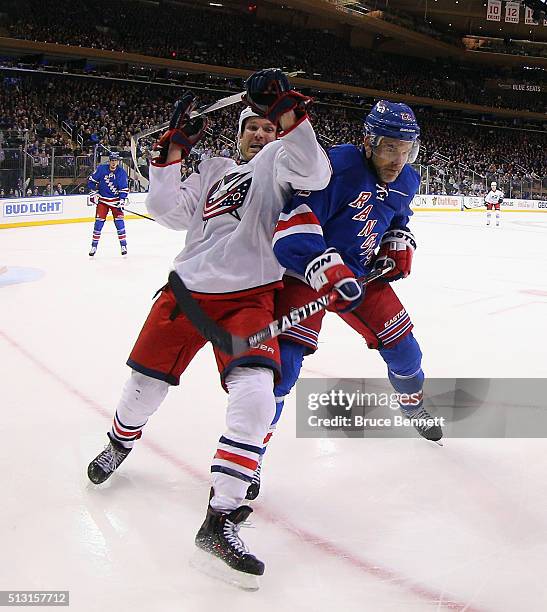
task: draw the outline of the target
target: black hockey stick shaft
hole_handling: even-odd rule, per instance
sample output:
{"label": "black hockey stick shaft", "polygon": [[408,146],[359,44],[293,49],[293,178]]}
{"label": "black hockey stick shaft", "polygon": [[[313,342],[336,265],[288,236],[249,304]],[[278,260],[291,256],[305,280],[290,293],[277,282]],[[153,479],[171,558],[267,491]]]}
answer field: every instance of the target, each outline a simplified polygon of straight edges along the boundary
{"label": "black hockey stick shaft", "polygon": [[223,352],[232,355],[234,354],[233,337],[229,332],[220,326],[204,312],[178,274],[173,270],[169,275],[168,281],[180,309],[200,334]]}
{"label": "black hockey stick shaft", "polygon": [[119,205],[108,205],[113,208],[117,208],[125,212],[150,220],[154,222],[157,222],[153,218],[148,216],[129,209]]}
{"label": "black hockey stick shaft", "polygon": [[129,213],[151,221],[155,222],[155,219],[146,215],[144,215],[135,211],[125,208],[124,207],[124,211]]}
{"label": "black hockey stick shaft", "polygon": [[[204,312],[176,272],[172,271],[169,275],[169,282],[179,307],[202,336],[225,353],[233,356],[237,356],[262,343],[278,336],[284,332],[331,305],[340,295],[334,290],[328,294],[319,297],[285,315],[247,337],[232,334],[220,326]],[[390,263],[382,268],[374,270],[358,281],[364,286],[393,270],[394,265]]]}

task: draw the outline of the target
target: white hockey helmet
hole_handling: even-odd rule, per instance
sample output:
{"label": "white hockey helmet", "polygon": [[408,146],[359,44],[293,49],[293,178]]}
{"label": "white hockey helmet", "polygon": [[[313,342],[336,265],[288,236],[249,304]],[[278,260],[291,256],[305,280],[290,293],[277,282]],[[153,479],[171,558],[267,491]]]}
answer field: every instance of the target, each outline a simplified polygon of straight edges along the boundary
{"label": "white hockey helmet", "polygon": [[241,138],[243,132],[244,126],[246,120],[252,117],[258,117],[260,116],[251,109],[253,108],[246,106],[241,112],[239,117],[238,130],[237,136],[238,140]]}

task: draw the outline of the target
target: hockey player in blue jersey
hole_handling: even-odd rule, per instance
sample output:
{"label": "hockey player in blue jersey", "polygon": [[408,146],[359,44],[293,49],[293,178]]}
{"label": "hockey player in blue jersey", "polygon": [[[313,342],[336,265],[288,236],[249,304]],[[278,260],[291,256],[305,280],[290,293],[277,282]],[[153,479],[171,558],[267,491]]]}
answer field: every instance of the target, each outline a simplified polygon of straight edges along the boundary
{"label": "hockey player in blue jersey", "polygon": [[119,165],[120,157],[117,152],[110,153],[109,164],[101,164],[89,178],[88,183],[89,192],[88,206],[96,205],[96,215],[90,252],[88,256],[95,256],[102,229],[109,211],[111,211],[120,243],[122,256],[127,254],[127,246],[123,207],[127,200],[128,194],[128,177],[126,171]]}
{"label": "hockey player in blue jersey", "polygon": [[[340,294],[333,308],[349,325],[363,336],[369,348],[378,350],[387,366],[389,379],[400,398],[400,407],[406,417],[413,418],[416,429],[426,439],[439,442],[443,433],[423,407],[422,390],[424,374],[421,368],[421,350],[412,332],[413,325],[406,310],[389,283],[409,276],[416,242],[408,227],[411,202],[419,187],[420,177],[410,165],[418,155],[420,130],[412,110],[405,104],[379,101],[365,120],[365,135],[362,147],[346,144],[332,147],[328,152],[334,173],[327,188],[321,191],[298,191],[285,207],[278,222],[273,242],[275,254],[282,265],[287,268],[283,289],[276,299],[276,317],[317,298],[317,292],[326,293],[334,289]],[[276,387],[277,410],[272,431],[281,413],[284,398],[296,383],[305,355],[316,351],[324,311],[281,334],[282,380]],[[389,259],[396,265],[384,278],[362,288],[356,280]],[[248,497],[258,496],[260,481],[260,465]]]}

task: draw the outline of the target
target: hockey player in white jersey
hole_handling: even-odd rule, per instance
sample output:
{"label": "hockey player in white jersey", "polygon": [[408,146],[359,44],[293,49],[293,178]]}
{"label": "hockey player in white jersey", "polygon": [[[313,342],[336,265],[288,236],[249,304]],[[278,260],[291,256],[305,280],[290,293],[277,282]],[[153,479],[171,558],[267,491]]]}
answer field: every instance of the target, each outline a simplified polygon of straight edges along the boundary
{"label": "hockey player in white jersey", "polygon": [[495,181],[491,182],[491,186],[490,190],[485,197],[485,205],[487,209],[487,220],[486,225],[490,227],[492,210],[493,208],[496,212],[496,226],[499,227],[500,223],[500,208],[503,201],[503,192],[499,190]]}
{"label": "hockey player in white jersey", "polygon": [[[305,110],[311,99],[291,89],[287,77],[277,68],[257,72],[247,80],[245,100],[250,107],[241,112],[239,146],[241,162],[219,157],[202,161],[197,172],[181,183],[179,164],[205,132],[204,118],[190,119],[195,97],[188,91],[177,105],[168,130],[157,144],[158,155],[150,169],[150,184],[146,207],[158,223],[176,230],[188,230],[185,247],[174,261],[175,269],[205,312],[231,332],[247,335],[274,319],[274,293],[281,286],[282,268],[273,254],[271,239],[281,210],[295,189],[320,190],[327,186],[331,175],[330,162],[317,141]],[[211,465],[212,487],[206,518],[196,537],[203,570],[246,588],[257,588],[258,576],[264,573],[264,564],[248,551],[237,532],[252,510],[242,503],[256,469],[266,435],[275,413],[273,386],[280,372],[278,342],[273,340],[235,359],[214,349],[222,384],[228,393],[227,429],[221,436]],[[150,312],[127,362],[133,371],[124,388],[114,418],[107,448],[88,465],[88,477],[96,484],[104,482],[127,456],[147,421],[165,399],[170,385],[178,385],[180,376],[205,342],[178,308],[170,287],[166,284]]]}

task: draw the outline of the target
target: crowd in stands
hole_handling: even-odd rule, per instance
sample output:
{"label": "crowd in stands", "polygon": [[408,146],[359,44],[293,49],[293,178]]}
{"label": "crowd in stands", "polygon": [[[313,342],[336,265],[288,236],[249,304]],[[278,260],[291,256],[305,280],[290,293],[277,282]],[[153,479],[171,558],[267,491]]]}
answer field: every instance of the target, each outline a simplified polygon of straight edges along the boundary
{"label": "crowd in stands", "polygon": [[493,39],[486,39],[482,45],[473,46],[473,50],[478,51],[490,52],[535,57],[547,57],[547,44],[529,44],[525,45],[517,41]]}
{"label": "crowd in stands", "polygon": [[[213,10],[196,9],[165,3],[156,4],[127,0],[110,3],[106,12],[102,0],[50,0],[46,3],[36,0],[5,0],[9,34],[13,37],[81,46],[89,46],[217,65],[253,69],[282,63],[287,71],[302,71],[301,76],[324,81],[341,83],[393,92],[496,107],[521,108],[543,112],[546,108],[544,96],[525,92],[500,92],[488,90],[484,85],[485,78],[497,78],[493,71],[469,66],[463,67],[448,61],[431,61],[408,56],[392,55],[366,49],[351,48],[346,41],[326,31],[316,31],[259,21],[250,16],[227,14]],[[531,80],[531,76],[505,71],[498,77]]]}
{"label": "crowd in stands", "polygon": [[[174,102],[180,94],[179,88],[103,79],[38,74],[11,76],[0,90],[0,189],[4,188],[4,195],[29,195],[28,190],[34,191],[34,185],[22,187],[15,171],[6,177],[5,171],[21,166],[21,146],[26,146],[27,159],[32,161],[33,178],[49,179],[51,172],[51,155],[54,147],[56,170],[55,175],[85,179],[93,163],[92,152],[97,148],[99,155],[117,149],[129,163],[131,135],[168,121]],[[419,163],[432,169],[429,174],[430,192],[453,195],[482,193],[488,180],[497,179],[500,184],[547,175],[545,156],[547,141],[546,133],[464,123],[461,114],[447,112],[444,117],[430,109],[415,109],[422,128],[422,145]],[[324,146],[345,142],[359,144],[362,140],[362,120],[366,110],[356,105],[335,103],[332,98],[319,98],[311,111],[316,129]],[[191,173],[203,159],[217,155],[231,157],[236,154],[236,133],[239,108],[233,105],[213,114],[207,135],[194,149],[184,165],[184,175]],[[138,154],[139,166],[145,168],[157,133],[139,142]],[[212,93],[201,93],[200,104],[213,101]],[[72,139],[61,128],[62,124],[71,131]],[[26,130],[31,136],[23,139]],[[75,180],[73,189],[79,185]]]}

